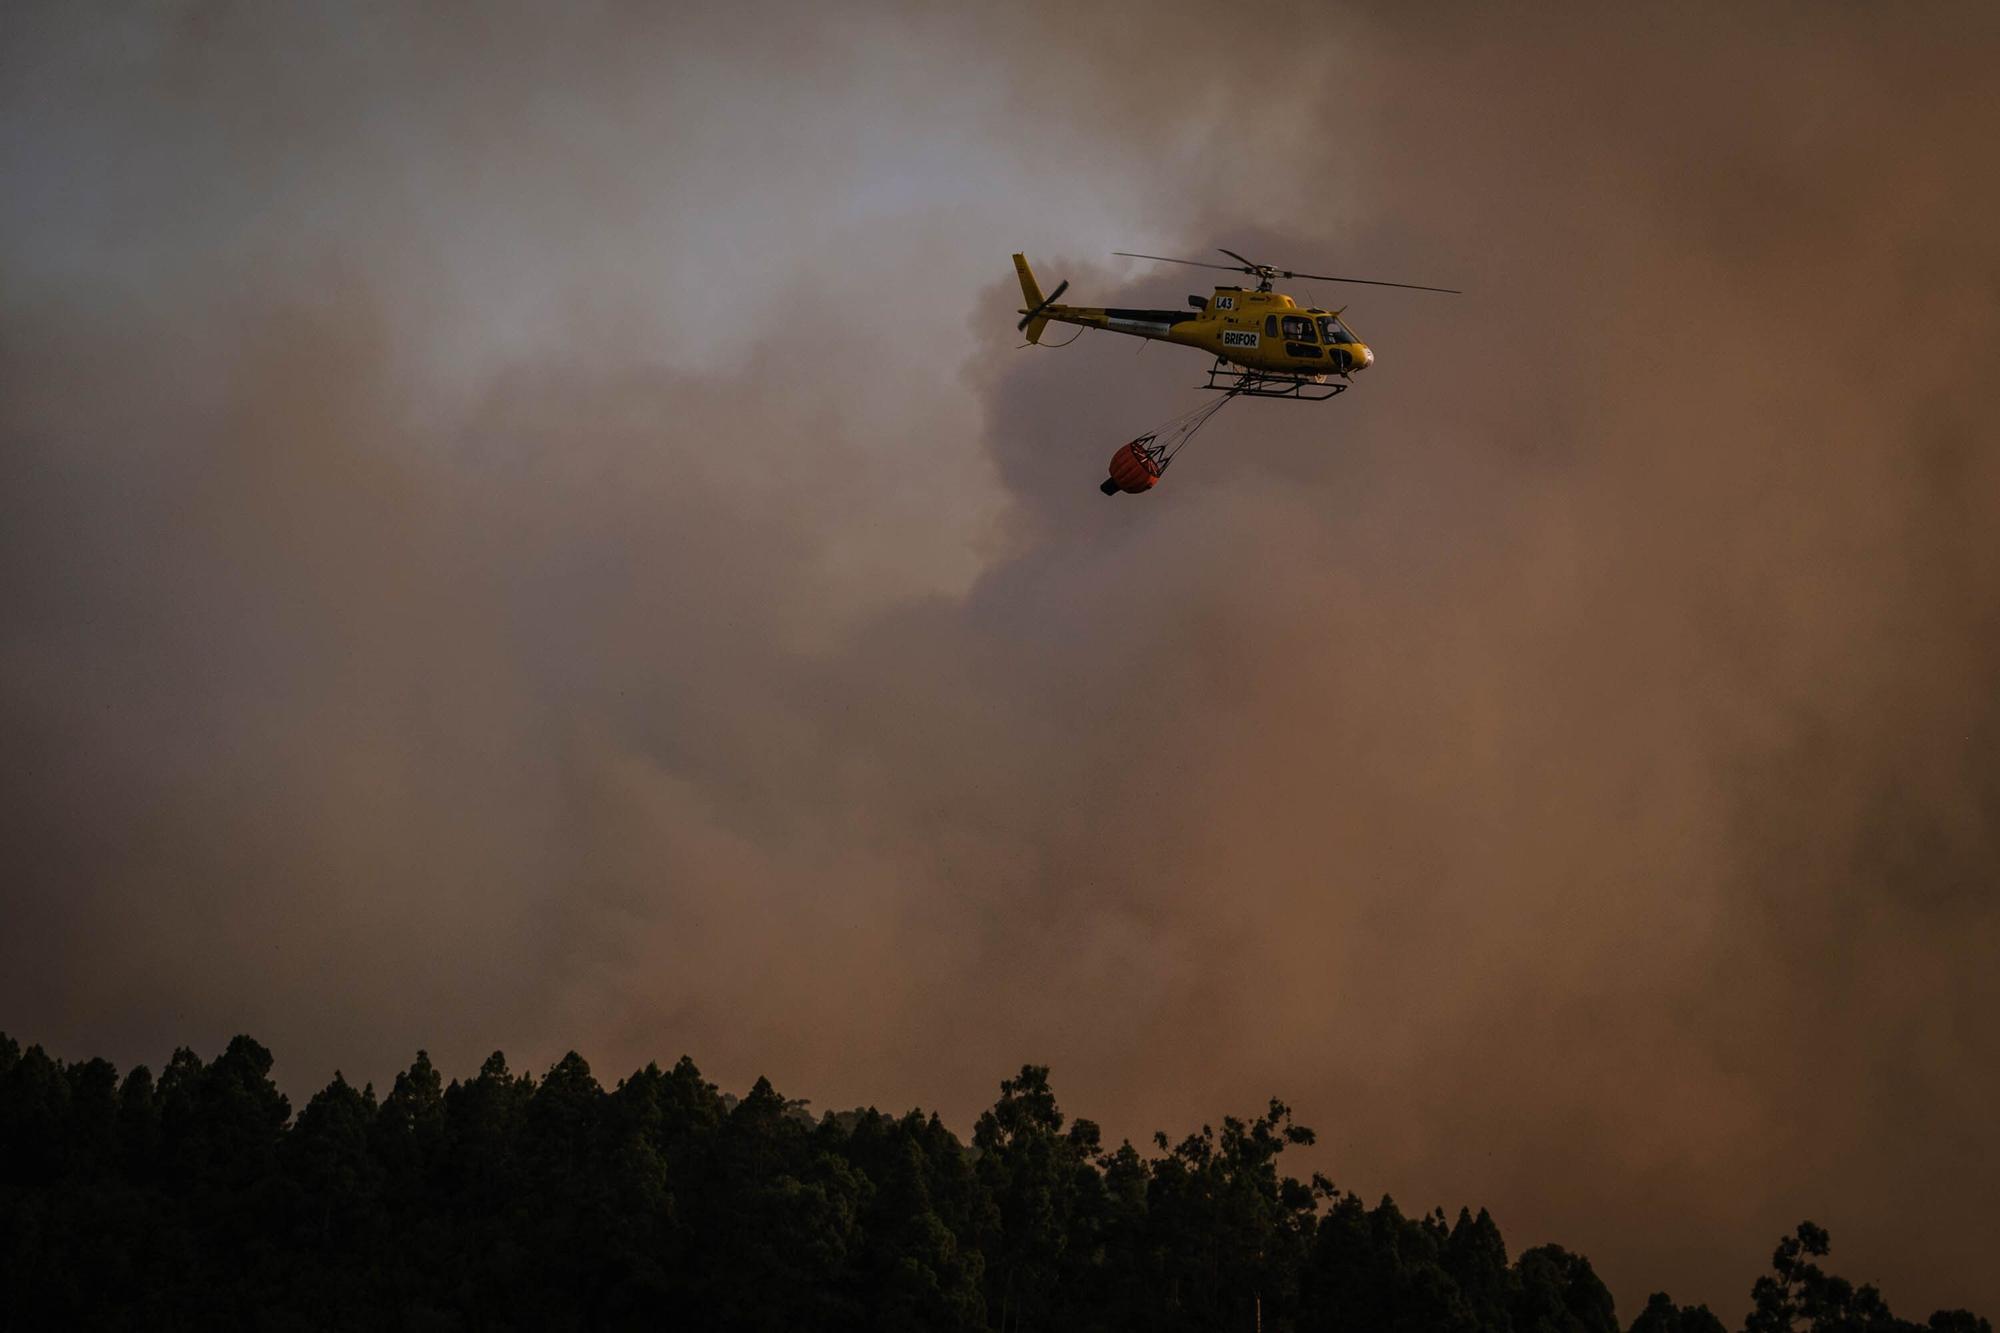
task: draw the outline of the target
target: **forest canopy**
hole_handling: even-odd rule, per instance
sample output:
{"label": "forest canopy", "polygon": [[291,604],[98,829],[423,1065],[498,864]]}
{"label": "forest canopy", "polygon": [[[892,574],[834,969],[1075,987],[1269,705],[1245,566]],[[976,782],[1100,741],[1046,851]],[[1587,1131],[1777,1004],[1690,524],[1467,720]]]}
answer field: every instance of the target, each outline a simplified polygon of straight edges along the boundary
{"label": "forest canopy", "polygon": [[[1314,1141],[1280,1101],[1173,1140],[1106,1146],[1092,1121],[1064,1116],[1043,1066],[1023,1066],[963,1143],[933,1113],[811,1112],[761,1079],[740,1099],[706,1081],[691,1060],[643,1068],[606,1090],[573,1052],[536,1080],[494,1053],[473,1078],[446,1082],[423,1051],[383,1097],[336,1076],[296,1114],[271,1079],[272,1053],[244,1035],[209,1063],[180,1048],[159,1072],[61,1060],[0,1034],[0,1276],[12,1315],[25,1327],[499,1328],[567,1329],[653,1327],[933,1330],[1361,1330],[1401,1333],[1725,1333],[1712,1311],[1656,1292],[1627,1327],[1586,1257],[1550,1244],[1511,1256],[1485,1210],[1405,1216],[1388,1197],[1371,1207],[1317,1173],[1302,1182],[1279,1170],[1286,1148]],[[1754,1289],[1743,1333],[1992,1333],[1988,1322],[1965,1311],[1937,1311],[1923,1325],[1896,1318],[1879,1292],[1825,1272],[1829,1235],[1809,1221],[1782,1239]]]}

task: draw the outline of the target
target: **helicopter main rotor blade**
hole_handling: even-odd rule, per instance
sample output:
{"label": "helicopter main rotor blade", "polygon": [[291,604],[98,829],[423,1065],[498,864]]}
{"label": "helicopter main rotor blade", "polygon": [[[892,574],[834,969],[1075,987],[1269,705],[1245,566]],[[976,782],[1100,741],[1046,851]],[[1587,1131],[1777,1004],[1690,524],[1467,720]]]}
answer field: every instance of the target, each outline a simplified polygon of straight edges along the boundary
{"label": "helicopter main rotor blade", "polygon": [[1278,270],[1278,275],[1287,278],[1297,278],[1370,285],[1376,285],[1453,294],[1464,294],[1458,289],[1449,289],[1413,284],[1312,274],[1287,270]]}
{"label": "helicopter main rotor blade", "polygon": [[1111,252],[1122,257],[1130,257],[1195,266],[1214,268],[1228,271],[1255,272],[1255,268],[1247,268],[1234,265],[1219,265],[1204,261],[1197,261],[1127,252]]}
{"label": "helicopter main rotor blade", "polygon": [[1449,289],[1416,284],[1311,274],[1256,264],[1232,250],[1222,247],[1217,247],[1220,252],[1242,261],[1241,265],[1220,265],[1205,261],[1197,261],[1129,252],[1114,252],[1114,255],[1260,275],[1268,275],[1286,278],[1297,278],[1438,292],[1448,294],[1464,294],[1458,289]]}

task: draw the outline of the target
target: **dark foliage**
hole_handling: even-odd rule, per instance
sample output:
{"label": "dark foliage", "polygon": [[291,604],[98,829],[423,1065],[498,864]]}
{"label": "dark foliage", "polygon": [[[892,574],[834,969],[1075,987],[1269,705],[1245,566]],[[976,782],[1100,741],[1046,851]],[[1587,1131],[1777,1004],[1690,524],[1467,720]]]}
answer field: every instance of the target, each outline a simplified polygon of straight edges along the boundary
{"label": "dark foliage", "polygon": [[[536,1080],[491,1057],[472,1080],[446,1085],[423,1052],[383,1099],[336,1076],[296,1114],[270,1081],[271,1053],[243,1036],[209,1064],[180,1049],[157,1080],[142,1066],[121,1079],[102,1059],[68,1065],[0,1035],[0,1284],[10,1325],[25,1327],[532,1329],[611,1328],[981,1330],[1368,1330],[1372,1333],[1620,1333],[1610,1295],[1584,1257],[1547,1245],[1513,1259],[1487,1213],[1405,1217],[1389,1198],[1370,1208],[1318,1175],[1303,1183],[1277,1170],[1281,1153],[1313,1139],[1281,1103],[1141,1152],[1128,1143],[1107,1150],[1094,1123],[1064,1118],[1042,1067],[1023,1067],[963,1145],[934,1115],[857,1111],[813,1117],[761,1080],[740,1100],[721,1094],[689,1061],[641,1070],[606,1092],[574,1053]],[[1771,1275],[1757,1280],[1747,1333],[1992,1333],[1987,1321],[1953,1310],[1919,1325],[1893,1318],[1877,1290],[1823,1273],[1827,1233],[1807,1222],[1778,1246]],[[1629,1333],[1723,1333],[1711,1312],[1654,1294]]]}

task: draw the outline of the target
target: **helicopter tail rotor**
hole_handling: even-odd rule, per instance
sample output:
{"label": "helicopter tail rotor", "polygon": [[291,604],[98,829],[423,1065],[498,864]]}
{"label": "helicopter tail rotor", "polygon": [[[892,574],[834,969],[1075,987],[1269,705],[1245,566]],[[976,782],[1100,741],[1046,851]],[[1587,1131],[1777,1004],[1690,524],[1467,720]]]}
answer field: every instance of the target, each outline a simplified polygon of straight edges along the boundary
{"label": "helicopter tail rotor", "polygon": [[[1017,329],[1027,330],[1031,323],[1046,324],[1047,320],[1043,312],[1054,305],[1070,284],[1065,280],[1060,282],[1054,292],[1025,312],[1017,325]],[[1030,334],[1030,341],[1038,341],[1036,334]]]}
{"label": "helicopter tail rotor", "polygon": [[1024,255],[1016,253],[1013,257],[1026,305],[1016,329],[1026,332],[1029,343],[1038,343],[1040,336],[1048,321],[1045,312],[1056,303],[1068,288],[1069,283],[1065,278],[1052,293],[1044,297]]}

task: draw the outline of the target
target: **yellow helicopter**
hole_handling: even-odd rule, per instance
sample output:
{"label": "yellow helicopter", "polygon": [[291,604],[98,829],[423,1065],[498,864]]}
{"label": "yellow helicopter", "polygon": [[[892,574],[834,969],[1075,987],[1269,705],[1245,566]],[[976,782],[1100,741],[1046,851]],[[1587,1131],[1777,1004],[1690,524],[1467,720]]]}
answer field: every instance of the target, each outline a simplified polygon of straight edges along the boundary
{"label": "yellow helicopter", "polygon": [[1099,488],[1104,494],[1143,493],[1156,485],[1175,456],[1222,406],[1240,396],[1323,402],[1350,387],[1352,374],[1374,364],[1374,352],[1342,321],[1342,309],[1301,308],[1289,295],[1272,290],[1276,278],[1362,284],[1456,294],[1456,289],[1302,273],[1252,261],[1234,251],[1219,247],[1220,252],[1239,262],[1228,265],[1124,252],[1120,256],[1238,272],[1258,278],[1256,289],[1217,285],[1210,297],[1188,296],[1192,311],[1068,306],[1057,303],[1070,284],[1065,279],[1045,298],[1023,254],[1012,255],[1026,304],[1017,327],[1036,346],[1050,321],[1069,324],[1093,328],[1199,348],[1215,356],[1205,386],[1222,395],[1119,447]]}
{"label": "yellow helicopter", "polygon": [[1303,273],[1254,262],[1224,247],[1219,250],[1239,263],[1228,265],[1119,251],[1120,256],[1238,272],[1258,278],[1254,291],[1240,285],[1216,286],[1210,297],[1188,296],[1190,311],[1068,306],[1056,303],[1070,285],[1064,280],[1045,298],[1023,254],[1013,256],[1025,302],[1018,327],[1036,345],[1050,322],[1065,323],[1199,348],[1215,356],[1205,387],[1235,395],[1323,402],[1350,387],[1352,374],[1374,364],[1374,352],[1341,320],[1342,309],[1301,308],[1290,295],[1272,290],[1278,278],[1374,285],[1455,294],[1457,289]]}

